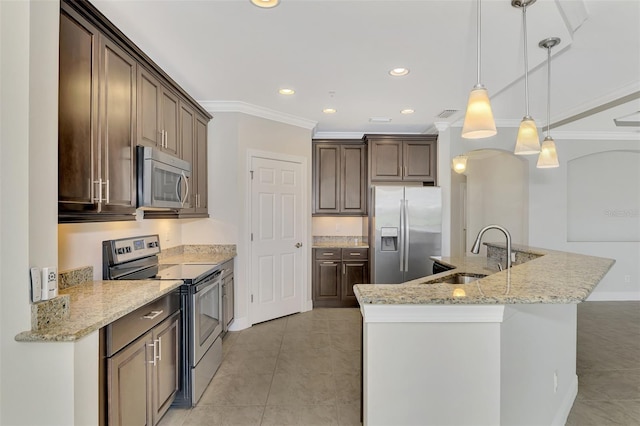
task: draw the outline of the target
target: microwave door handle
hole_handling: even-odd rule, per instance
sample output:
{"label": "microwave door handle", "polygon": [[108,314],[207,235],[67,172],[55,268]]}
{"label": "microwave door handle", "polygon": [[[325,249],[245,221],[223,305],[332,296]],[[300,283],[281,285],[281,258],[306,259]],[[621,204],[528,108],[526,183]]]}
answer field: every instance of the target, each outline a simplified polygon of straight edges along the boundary
{"label": "microwave door handle", "polygon": [[180,195],[181,183],[181,182],[183,178],[182,176],[178,176],[176,183],[175,191],[176,197],[182,204],[182,199]]}
{"label": "microwave door handle", "polygon": [[181,205],[183,208],[188,198],[189,192],[189,182],[183,170],[182,174],[182,178],[184,179],[186,189],[184,197],[185,198],[181,200]]}

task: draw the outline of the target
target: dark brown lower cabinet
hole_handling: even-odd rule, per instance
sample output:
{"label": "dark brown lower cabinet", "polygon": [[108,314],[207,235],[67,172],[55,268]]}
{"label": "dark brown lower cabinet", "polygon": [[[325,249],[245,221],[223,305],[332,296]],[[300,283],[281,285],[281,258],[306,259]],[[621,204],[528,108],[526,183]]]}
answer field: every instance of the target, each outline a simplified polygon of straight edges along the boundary
{"label": "dark brown lower cabinet", "polygon": [[108,404],[108,425],[156,425],[169,408],[179,387],[179,346],[180,312],[177,312],[107,360]]}
{"label": "dark brown lower cabinet", "polygon": [[368,248],[329,248],[327,249],[314,249],[313,276],[312,280],[313,294],[313,307],[357,307],[358,303],[353,290],[353,285],[368,283]]}

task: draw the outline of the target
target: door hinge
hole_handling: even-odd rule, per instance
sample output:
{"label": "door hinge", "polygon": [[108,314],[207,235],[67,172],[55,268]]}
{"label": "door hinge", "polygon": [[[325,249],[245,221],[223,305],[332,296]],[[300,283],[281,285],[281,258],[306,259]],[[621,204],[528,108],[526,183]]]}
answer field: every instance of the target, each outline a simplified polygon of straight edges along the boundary
{"label": "door hinge", "polygon": [[251,303],[253,303],[253,298],[254,300],[253,295],[253,294],[251,294]]}
{"label": "door hinge", "polygon": [[250,236],[251,241],[253,241],[254,237],[252,232]]}
{"label": "door hinge", "polygon": [[253,180],[254,176],[254,172],[252,169],[250,172],[251,180]]}

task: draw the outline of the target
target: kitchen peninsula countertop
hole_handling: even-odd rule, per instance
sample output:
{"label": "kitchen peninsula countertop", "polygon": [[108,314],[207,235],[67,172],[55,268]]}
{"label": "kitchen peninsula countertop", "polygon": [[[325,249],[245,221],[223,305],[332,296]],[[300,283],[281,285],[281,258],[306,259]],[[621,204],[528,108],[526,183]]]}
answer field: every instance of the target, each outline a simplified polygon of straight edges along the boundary
{"label": "kitchen peninsula countertop", "polygon": [[69,295],[69,302],[70,316],[53,325],[44,327],[38,330],[33,330],[22,332],[15,337],[16,341],[29,342],[40,342],[49,341],[68,342],[77,340],[106,325],[178,288],[184,283],[180,280],[115,280],[113,281],[89,281],[60,291],[60,295]]}
{"label": "kitchen peninsula countertop", "polygon": [[[511,304],[575,304],[585,300],[613,265],[616,260],[571,253],[516,245],[512,248],[524,254],[531,254],[538,257],[521,264],[515,265],[509,270],[500,271],[487,267],[487,257],[442,257],[434,258],[437,262],[454,267],[452,270],[399,284],[360,284],[354,286],[354,291],[360,304],[391,305],[441,305],[464,304],[502,305]],[[431,281],[457,273],[487,274],[487,276],[468,284],[448,284],[444,283],[424,284],[425,281]],[[491,247],[501,248],[505,245],[486,243]]]}

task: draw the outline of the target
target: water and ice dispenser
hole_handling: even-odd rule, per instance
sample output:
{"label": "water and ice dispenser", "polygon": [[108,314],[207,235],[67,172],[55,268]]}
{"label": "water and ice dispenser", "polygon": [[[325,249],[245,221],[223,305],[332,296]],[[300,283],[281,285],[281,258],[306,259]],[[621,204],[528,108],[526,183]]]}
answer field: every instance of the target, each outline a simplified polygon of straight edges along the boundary
{"label": "water and ice dispenser", "polygon": [[398,242],[399,228],[395,227],[381,227],[381,236],[380,251],[397,251],[398,246]]}

